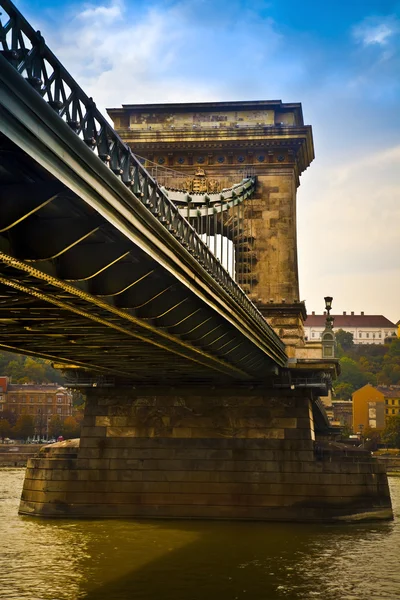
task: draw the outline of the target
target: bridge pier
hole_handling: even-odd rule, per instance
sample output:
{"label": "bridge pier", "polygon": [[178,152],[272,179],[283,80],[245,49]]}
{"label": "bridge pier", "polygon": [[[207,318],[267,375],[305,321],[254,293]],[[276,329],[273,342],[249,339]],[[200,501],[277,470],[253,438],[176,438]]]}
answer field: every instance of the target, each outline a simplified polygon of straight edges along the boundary
{"label": "bridge pier", "polygon": [[86,411],[80,444],[69,441],[45,447],[39,456],[29,461],[20,508],[20,514],[46,517],[91,518],[190,518],[286,521],[326,521],[339,519],[392,518],[390,499],[384,468],[365,452],[344,452],[315,441],[311,395],[309,390],[269,390],[264,393],[235,395],[231,391],[179,393],[160,395],[143,394],[123,388],[89,388]]}

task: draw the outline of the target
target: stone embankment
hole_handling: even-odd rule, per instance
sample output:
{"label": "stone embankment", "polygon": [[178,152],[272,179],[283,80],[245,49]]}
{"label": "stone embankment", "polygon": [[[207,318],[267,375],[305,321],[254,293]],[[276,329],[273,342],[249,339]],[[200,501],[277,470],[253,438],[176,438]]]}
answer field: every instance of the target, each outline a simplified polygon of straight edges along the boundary
{"label": "stone embankment", "polygon": [[0,467],[26,467],[28,459],[35,456],[42,445],[34,444],[0,444]]}
{"label": "stone embankment", "polygon": [[400,475],[400,450],[394,454],[393,452],[383,453],[380,452],[375,454],[376,457],[379,462],[385,465],[387,473],[395,473]]}

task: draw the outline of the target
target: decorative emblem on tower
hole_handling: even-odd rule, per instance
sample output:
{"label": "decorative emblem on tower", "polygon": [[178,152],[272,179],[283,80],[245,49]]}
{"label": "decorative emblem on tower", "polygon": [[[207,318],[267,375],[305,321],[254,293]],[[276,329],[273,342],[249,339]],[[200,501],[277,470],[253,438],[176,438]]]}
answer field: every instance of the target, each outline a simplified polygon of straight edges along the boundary
{"label": "decorative emblem on tower", "polygon": [[198,193],[207,192],[207,180],[204,169],[202,168],[198,168],[195,173],[195,176],[192,181],[192,190],[194,193]]}
{"label": "decorative emblem on tower", "polygon": [[219,182],[215,179],[207,179],[205,171],[202,167],[196,169],[194,178],[191,180],[187,180],[186,185],[189,191],[195,193],[216,193],[220,191],[220,186]]}

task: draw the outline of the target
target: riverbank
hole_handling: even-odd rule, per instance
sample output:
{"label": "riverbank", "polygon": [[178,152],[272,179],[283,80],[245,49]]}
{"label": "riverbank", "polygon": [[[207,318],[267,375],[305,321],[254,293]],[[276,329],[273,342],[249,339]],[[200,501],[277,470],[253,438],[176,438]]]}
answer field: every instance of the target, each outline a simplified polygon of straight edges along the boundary
{"label": "riverbank", "polygon": [[33,457],[45,444],[0,444],[0,467],[26,467],[27,461],[28,459]]}
{"label": "riverbank", "polygon": [[400,450],[389,450],[383,451],[381,450],[374,453],[374,455],[378,460],[380,462],[384,464],[386,468],[387,473],[396,474],[400,475]]}

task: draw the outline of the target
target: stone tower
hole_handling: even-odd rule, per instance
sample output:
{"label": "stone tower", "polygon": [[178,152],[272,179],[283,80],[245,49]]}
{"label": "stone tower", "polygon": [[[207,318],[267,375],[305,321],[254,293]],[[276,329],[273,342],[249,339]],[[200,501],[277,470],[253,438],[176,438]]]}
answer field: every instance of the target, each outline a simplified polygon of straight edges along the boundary
{"label": "stone tower", "polygon": [[182,187],[182,182],[174,181],[174,173],[181,173],[188,182],[199,168],[203,169],[209,181],[218,182],[220,189],[239,182],[246,174],[257,175],[257,192],[245,208],[248,223],[247,242],[239,251],[241,255],[238,259],[247,266],[239,270],[238,282],[256,304],[286,344],[290,355],[294,355],[294,347],[302,343],[305,308],[299,300],[296,229],[296,194],[300,176],[314,158],[314,152],[311,126],[304,125],[301,104],[276,101],[245,101],[241,102],[128,105],[107,110],[118,133],[137,155],[145,159],[145,166],[161,173],[170,168],[170,186]]}

